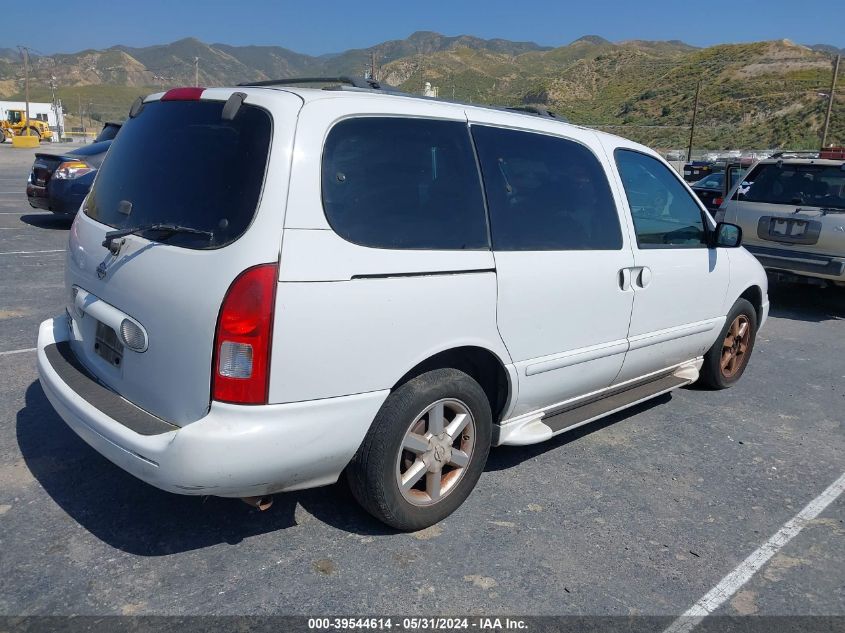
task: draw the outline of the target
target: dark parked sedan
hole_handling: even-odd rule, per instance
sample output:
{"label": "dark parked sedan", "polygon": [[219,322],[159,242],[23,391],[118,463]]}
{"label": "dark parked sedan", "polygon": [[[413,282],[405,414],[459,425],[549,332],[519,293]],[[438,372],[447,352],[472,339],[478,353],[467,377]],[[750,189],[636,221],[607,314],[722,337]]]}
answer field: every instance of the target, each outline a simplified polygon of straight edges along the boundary
{"label": "dark parked sedan", "polygon": [[724,166],[724,170],[712,173],[699,180],[691,185],[692,189],[707,208],[712,212],[719,208],[727,194],[736,182],[744,173],[744,169],[740,163],[730,163]]}
{"label": "dark parked sedan", "polygon": [[48,210],[58,214],[75,214],[93,184],[94,178],[120,126],[118,123],[107,123],[94,143],[73,150],[63,154],[36,153],[32,169],[26,187],[28,201],[32,207]]}
{"label": "dark parked sedan", "polygon": [[28,200],[32,207],[48,210],[60,214],[75,214],[92,185],[96,172],[112,141],[104,141],[79,148],[65,154],[57,155],[45,153],[36,153],[32,169],[26,188]]}

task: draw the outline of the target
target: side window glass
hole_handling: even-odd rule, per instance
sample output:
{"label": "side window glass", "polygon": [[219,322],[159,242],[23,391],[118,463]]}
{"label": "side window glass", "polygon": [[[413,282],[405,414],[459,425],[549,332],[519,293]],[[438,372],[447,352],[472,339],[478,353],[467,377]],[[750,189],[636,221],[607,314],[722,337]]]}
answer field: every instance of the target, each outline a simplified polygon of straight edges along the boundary
{"label": "side window glass", "polygon": [[393,117],[361,117],[341,121],[331,129],[325,144],[322,161],[322,195],[325,214],[333,230],[346,240],[363,246],[396,249],[489,249],[487,225],[480,180],[466,123]]}
{"label": "side window glass", "polygon": [[605,172],[595,155],[583,145],[566,139],[535,133],[473,125],[472,131],[482,170],[490,217],[493,249],[503,251],[558,250],[617,250],[622,248],[622,238],[618,214]]}
{"label": "side window glass", "polygon": [[659,161],[645,154],[630,150],[616,149],[615,157],[632,215],[639,248],[691,248],[707,246],[707,236],[701,209],[671,170]]}

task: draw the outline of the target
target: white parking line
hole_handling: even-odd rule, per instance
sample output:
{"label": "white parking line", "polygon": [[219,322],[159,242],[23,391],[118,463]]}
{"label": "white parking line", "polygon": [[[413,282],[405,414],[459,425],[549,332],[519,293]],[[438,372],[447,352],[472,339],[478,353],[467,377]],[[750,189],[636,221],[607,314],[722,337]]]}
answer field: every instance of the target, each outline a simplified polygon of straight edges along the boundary
{"label": "white parking line", "polygon": [[0,255],[8,255],[29,254],[52,253],[57,253],[66,251],[65,249],[57,249],[53,250],[26,251],[0,252]]}
{"label": "white parking line", "polygon": [[687,633],[697,626],[706,616],[712,613],[730,598],[783,547],[791,540],[812,520],[816,517],[845,491],[845,472],[840,477],[792,518],[765,543],[750,555],[689,609],[669,626],[663,633]]}
{"label": "white parking line", "polygon": [[38,349],[34,347],[33,348],[29,348],[14,350],[0,352],[0,356],[10,355],[35,351]]}

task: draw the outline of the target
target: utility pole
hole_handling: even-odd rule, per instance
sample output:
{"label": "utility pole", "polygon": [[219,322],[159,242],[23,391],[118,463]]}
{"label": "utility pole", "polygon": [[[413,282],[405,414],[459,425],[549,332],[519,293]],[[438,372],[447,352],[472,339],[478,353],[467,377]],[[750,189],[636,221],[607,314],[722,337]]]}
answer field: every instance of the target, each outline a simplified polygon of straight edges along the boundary
{"label": "utility pole", "polygon": [[53,111],[56,122],[57,134],[57,138],[61,141],[62,133],[61,127],[59,122],[58,109],[55,93],[56,85],[56,77],[52,74],[50,79],[51,97],[51,107]]}
{"label": "utility pole", "polygon": [[375,51],[371,51],[370,70],[370,79],[375,81],[377,78],[376,79],[375,68]]}
{"label": "utility pole", "polygon": [[840,66],[841,55],[837,55],[836,57],[829,97],[829,101],[823,128],[822,137],[821,148],[824,149],[826,145],[827,138],[833,103],[835,98],[835,89],[838,77],[839,66]]}
{"label": "utility pole", "polygon": [[28,66],[28,48],[20,45],[19,48],[22,54],[24,63],[25,87],[25,107],[26,127],[27,136],[31,136],[32,129],[30,125],[29,114],[29,89]]}
{"label": "utility pole", "polygon": [[199,70],[199,57],[195,57],[194,60],[195,79],[194,86],[199,86],[198,74]]}
{"label": "utility pole", "polygon": [[691,157],[695,127],[699,100],[699,95],[701,80],[699,80],[696,85],[693,113],[691,125],[689,143],[688,147],[687,162],[691,162]]}
{"label": "utility pole", "polygon": [[80,120],[80,124],[82,131],[82,142],[84,143],[88,141],[85,135],[85,128],[82,108],[81,99],[81,95],[78,94],[78,115]]}

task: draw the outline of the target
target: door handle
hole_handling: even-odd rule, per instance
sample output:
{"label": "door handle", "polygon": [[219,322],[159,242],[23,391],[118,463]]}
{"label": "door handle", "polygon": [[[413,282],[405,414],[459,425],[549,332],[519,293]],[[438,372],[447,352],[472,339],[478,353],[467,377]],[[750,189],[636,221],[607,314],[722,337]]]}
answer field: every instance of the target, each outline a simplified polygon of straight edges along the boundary
{"label": "door handle", "polygon": [[631,290],[631,268],[624,268],[619,270],[618,277],[618,282],[620,287],[622,291],[626,291]]}
{"label": "door handle", "polygon": [[652,273],[649,267],[640,267],[638,272],[635,276],[635,280],[634,282],[636,286],[642,289],[646,288],[650,284],[652,277]]}
{"label": "door handle", "polygon": [[620,269],[618,275],[618,282],[621,290],[626,291],[631,290],[644,289],[650,284],[652,277],[652,273],[649,267],[629,267]]}

